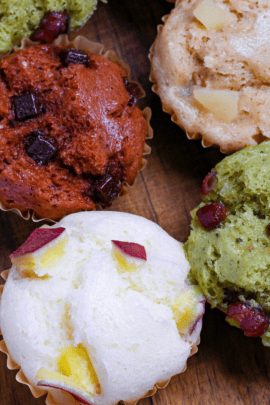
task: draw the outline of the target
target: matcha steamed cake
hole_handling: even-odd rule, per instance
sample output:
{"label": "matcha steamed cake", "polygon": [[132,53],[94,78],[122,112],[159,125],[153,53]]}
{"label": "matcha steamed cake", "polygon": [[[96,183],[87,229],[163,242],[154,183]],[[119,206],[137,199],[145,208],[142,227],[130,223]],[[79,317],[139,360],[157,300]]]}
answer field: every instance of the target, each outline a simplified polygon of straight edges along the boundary
{"label": "matcha steamed cake", "polygon": [[0,52],[5,52],[11,49],[13,43],[24,37],[29,37],[34,30],[38,28],[40,20],[44,17],[45,14],[51,11],[61,11],[65,10],[68,14],[70,18],[70,28],[73,29],[82,26],[87,20],[96,8],[97,0],[15,0],[0,0]]}
{"label": "matcha steamed cake", "polygon": [[191,266],[190,279],[196,279],[208,300],[213,307],[217,307],[227,313],[227,319],[230,323],[243,329],[246,336],[261,336],[264,344],[270,347],[270,329],[269,325],[270,317],[270,142],[266,141],[259,145],[248,147],[222,160],[206,177],[203,182],[202,192],[204,196],[203,203],[192,212],[191,234],[185,245],[185,251]]}

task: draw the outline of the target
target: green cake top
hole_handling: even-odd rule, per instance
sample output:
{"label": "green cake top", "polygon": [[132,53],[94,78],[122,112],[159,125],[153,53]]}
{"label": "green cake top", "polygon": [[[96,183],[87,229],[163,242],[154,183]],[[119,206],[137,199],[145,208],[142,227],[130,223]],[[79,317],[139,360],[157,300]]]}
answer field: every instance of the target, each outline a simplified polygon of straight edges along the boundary
{"label": "green cake top", "polygon": [[270,142],[263,142],[261,145],[246,147],[245,149],[225,158],[221,162],[216,165],[215,170],[218,174],[216,181],[214,190],[203,199],[206,202],[221,200],[227,207],[230,212],[234,212],[239,209],[246,203],[256,211],[267,214],[270,213],[270,150]]}
{"label": "green cake top", "polygon": [[[192,212],[191,234],[184,246],[187,258],[191,266],[189,277],[194,282],[198,282],[208,300],[215,306],[227,311],[230,300],[248,302],[250,306],[262,308],[268,316],[270,312],[270,238],[267,227],[270,222],[270,142],[265,142],[259,145],[246,148],[224,159],[215,167],[216,174],[214,189],[203,198],[204,202]],[[212,202],[221,202],[226,206],[228,215],[218,226],[211,230],[204,229],[199,220],[197,214],[198,209]],[[263,338],[265,344],[270,345],[270,334],[269,327]]]}
{"label": "green cake top", "polygon": [[69,13],[70,21],[70,28],[73,29],[82,26],[87,20],[96,8],[97,0],[0,0],[0,52],[4,52],[8,51],[12,48],[12,44],[17,43],[22,37],[29,37],[38,26],[40,21],[47,12],[52,11],[60,11],[64,10]]}

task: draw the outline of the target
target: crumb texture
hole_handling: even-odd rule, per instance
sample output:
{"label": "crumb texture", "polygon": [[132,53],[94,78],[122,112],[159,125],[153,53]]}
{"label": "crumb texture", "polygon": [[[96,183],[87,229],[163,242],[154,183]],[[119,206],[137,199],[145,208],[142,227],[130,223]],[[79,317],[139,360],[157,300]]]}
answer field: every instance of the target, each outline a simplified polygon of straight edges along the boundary
{"label": "crumb texture", "polygon": [[[269,41],[270,35],[270,3],[265,0],[254,1],[250,0],[214,0],[215,5],[228,17],[228,22],[220,29],[208,29],[195,17],[194,12],[202,1],[198,0],[180,0],[167,18],[158,35],[153,47],[151,56],[152,68],[151,76],[153,81],[157,83],[156,90],[161,98],[164,109],[175,117],[176,122],[185,129],[189,137],[196,137],[200,134],[203,138],[205,145],[215,144],[220,146],[222,151],[227,152],[238,150],[247,145],[253,145],[270,138],[269,119],[267,112],[270,105],[269,83],[270,79]],[[239,97],[237,115],[231,122],[227,122],[199,103],[194,96],[194,91],[201,88],[211,90],[229,90],[237,93]]]}
{"label": "crumb texture", "polygon": [[5,52],[11,50],[13,44],[17,42],[22,38],[29,37],[38,26],[40,21],[44,16],[47,13],[51,11],[67,11],[70,18],[70,25],[71,29],[77,28],[83,25],[91,15],[97,6],[97,0],[43,0],[34,1],[36,0],[0,0],[0,52]]}
{"label": "crumb texture", "polygon": [[[110,205],[113,199],[121,193],[123,181],[132,184],[140,167],[147,129],[147,124],[135,102],[130,102],[131,95],[127,88],[126,72],[116,64],[101,56],[86,53],[71,55],[76,60],[70,63],[65,49],[48,45],[38,45],[15,53],[0,62],[0,87],[1,91],[0,112],[0,180],[1,200],[6,208],[33,209],[38,216],[56,219],[71,212],[93,209],[98,204],[104,207]],[[79,58],[85,58],[85,62],[78,63]]]}
{"label": "crumb texture", "polygon": [[[270,220],[270,209],[269,192],[270,182],[268,174],[270,169],[270,142],[268,141],[256,146],[248,147],[222,160],[215,168],[217,173],[214,190],[204,197],[204,202],[199,206],[215,201],[219,201],[226,205],[229,215],[217,228],[211,231],[207,231],[200,226],[196,213],[198,207],[192,213],[191,233],[185,245],[186,254],[191,266],[190,277],[197,280],[204,293],[213,306],[218,306],[226,311],[228,307],[227,294],[243,301],[248,300],[254,306],[258,306],[264,310],[269,320],[270,310],[270,287],[269,283],[270,271],[270,239],[268,227]],[[262,338],[265,344],[270,345],[270,334],[269,329]]]}

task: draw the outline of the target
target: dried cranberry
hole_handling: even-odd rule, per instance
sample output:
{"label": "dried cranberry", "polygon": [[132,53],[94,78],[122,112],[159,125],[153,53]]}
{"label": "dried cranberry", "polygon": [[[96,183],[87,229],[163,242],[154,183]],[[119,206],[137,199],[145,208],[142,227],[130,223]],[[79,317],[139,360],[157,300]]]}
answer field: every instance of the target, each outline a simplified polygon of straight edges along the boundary
{"label": "dried cranberry", "polygon": [[268,323],[266,317],[262,311],[258,308],[253,308],[242,302],[238,301],[230,305],[227,312],[227,317],[230,318],[235,319],[239,325],[239,327],[243,330],[245,335],[249,337],[259,337],[263,335],[266,331],[268,327]]}
{"label": "dried cranberry", "polygon": [[205,177],[202,184],[201,193],[202,195],[206,195],[208,194],[214,189],[215,185],[216,178],[217,174],[214,170],[211,170]]}
{"label": "dried cranberry", "polygon": [[58,37],[58,35],[62,34],[67,32],[69,24],[69,17],[67,13],[63,11],[57,12],[50,12],[46,14],[40,22],[39,27],[32,35],[30,39],[34,41],[38,41],[42,43],[52,43],[54,39]]}
{"label": "dried cranberry", "polygon": [[201,208],[197,210],[196,214],[201,225],[204,229],[208,230],[212,230],[216,228],[226,217],[228,215],[226,206],[223,203],[219,202],[212,203],[206,204]]}

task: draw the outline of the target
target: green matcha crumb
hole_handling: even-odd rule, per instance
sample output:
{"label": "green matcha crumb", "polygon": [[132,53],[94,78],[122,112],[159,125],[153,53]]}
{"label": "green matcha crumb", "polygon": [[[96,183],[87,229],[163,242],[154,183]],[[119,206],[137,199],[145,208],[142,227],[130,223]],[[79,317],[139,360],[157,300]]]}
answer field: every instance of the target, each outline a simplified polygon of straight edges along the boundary
{"label": "green matcha crumb", "polygon": [[[212,308],[216,306],[226,311],[228,307],[225,297],[227,290],[238,294],[238,301],[247,301],[253,308],[262,308],[270,317],[270,237],[267,227],[270,222],[270,140],[255,146],[248,147],[223,159],[215,168],[217,174],[214,190],[204,197],[203,202],[192,212],[191,233],[184,247],[185,252],[191,267],[189,278],[192,282],[197,281],[206,297],[211,302]],[[197,210],[206,203],[219,201],[226,205],[229,214],[217,228],[210,231],[204,229],[200,224],[196,215]],[[263,344],[270,346],[270,327],[263,336]],[[252,294],[255,298],[250,299],[246,297]]]}
{"label": "green matcha crumb", "polygon": [[52,11],[67,11],[70,18],[70,28],[73,29],[84,25],[95,9],[97,5],[97,0],[0,0],[0,52],[6,52],[12,49],[12,45],[17,44],[24,37],[29,37],[38,26],[40,21],[47,12]]}

